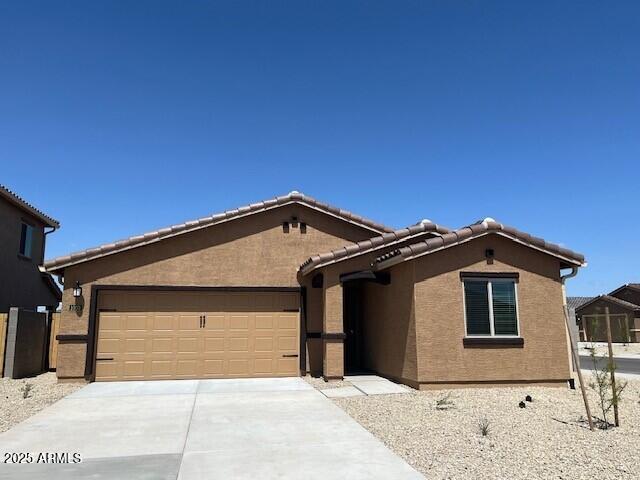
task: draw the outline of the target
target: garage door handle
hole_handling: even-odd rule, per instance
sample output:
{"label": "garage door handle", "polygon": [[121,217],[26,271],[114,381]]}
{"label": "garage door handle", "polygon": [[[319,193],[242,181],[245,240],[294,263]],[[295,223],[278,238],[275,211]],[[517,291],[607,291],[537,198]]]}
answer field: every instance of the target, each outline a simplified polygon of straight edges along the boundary
{"label": "garage door handle", "polygon": [[112,357],[104,357],[102,358],[96,358],[96,361],[111,361],[115,359]]}
{"label": "garage door handle", "polygon": [[282,357],[287,358],[296,358],[300,355],[296,354],[285,354],[283,355],[282,356]]}

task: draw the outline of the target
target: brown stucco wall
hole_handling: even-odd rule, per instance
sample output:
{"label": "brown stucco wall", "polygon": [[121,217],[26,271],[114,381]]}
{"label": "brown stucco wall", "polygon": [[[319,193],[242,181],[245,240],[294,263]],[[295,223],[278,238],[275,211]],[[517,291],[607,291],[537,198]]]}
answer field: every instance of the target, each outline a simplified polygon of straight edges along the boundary
{"label": "brown stucco wall", "polygon": [[385,376],[400,379],[417,379],[417,369],[416,332],[414,303],[413,262],[406,262],[394,268],[392,280],[390,285],[384,285],[368,282],[364,284],[363,295],[363,323],[362,328],[363,342],[364,366]]}
{"label": "brown stucco wall", "polygon": [[[44,282],[37,266],[42,265],[44,253],[44,225],[37,219],[0,197],[0,313],[7,313],[10,307],[19,307],[34,310],[38,306],[50,306],[57,307],[58,300]],[[21,232],[21,226],[23,219],[33,226],[32,253],[32,258],[24,258],[19,255]]]}
{"label": "brown stucco wall", "polygon": [[[570,371],[558,259],[496,235],[490,235],[415,260],[415,309],[417,340],[418,374],[417,381],[422,384],[444,383],[561,382],[570,378]],[[524,340],[524,346],[520,348],[509,347],[473,348],[462,346],[465,334],[463,304],[463,287],[460,277],[460,271],[485,272],[519,272],[517,289],[520,335]],[[489,264],[485,258],[485,251],[488,247],[495,251],[495,259]]]}
{"label": "brown stucco wall", "polygon": [[[64,273],[65,285],[60,330],[60,334],[87,334],[90,288],[91,284],[132,285],[247,286],[301,286],[296,276],[299,265],[312,254],[339,247],[350,241],[356,241],[371,237],[373,232],[299,205],[290,205],[193,232],[67,268]],[[84,373],[86,343],[64,343],[58,348],[58,378],[82,377]],[[78,313],[69,311],[69,305],[74,303],[71,290],[77,280],[82,284],[85,307]],[[283,233],[282,222],[289,220],[293,215],[307,224],[307,234],[302,234],[298,228],[290,228],[289,233]],[[323,319],[316,319],[317,307],[312,307],[308,321],[315,326]]]}

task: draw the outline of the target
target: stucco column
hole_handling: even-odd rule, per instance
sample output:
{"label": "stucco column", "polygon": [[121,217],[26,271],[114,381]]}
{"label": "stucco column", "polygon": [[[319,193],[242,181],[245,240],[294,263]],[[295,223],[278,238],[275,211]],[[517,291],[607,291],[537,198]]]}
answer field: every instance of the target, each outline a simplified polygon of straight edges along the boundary
{"label": "stucco column", "polygon": [[327,285],[328,281],[324,287],[323,297],[324,301],[323,330],[323,375],[325,380],[332,379],[342,379],[344,375],[344,338],[343,315],[343,291],[342,286],[339,282],[332,285]]}

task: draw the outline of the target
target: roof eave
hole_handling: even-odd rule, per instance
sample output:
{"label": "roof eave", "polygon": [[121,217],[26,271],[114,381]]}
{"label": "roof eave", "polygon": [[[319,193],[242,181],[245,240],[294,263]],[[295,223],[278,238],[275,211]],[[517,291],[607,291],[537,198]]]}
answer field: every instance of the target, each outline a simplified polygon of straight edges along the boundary
{"label": "roof eave", "polygon": [[[389,248],[409,240],[430,235],[433,236],[442,236],[442,234],[435,230],[426,230],[421,232],[398,239],[394,241],[369,248],[356,253],[352,255],[348,255],[343,257],[335,258],[315,264],[311,263],[300,268],[299,267],[299,272],[304,276],[318,269],[356,258],[385,248]],[[439,228],[444,228],[437,225],[434,225]]]}
{"label": "roof eave", "polygon": [[[98,252],[94,255],[80,256],[78,253],[78,258],[73,259],[73,255],[55,258],[44,262],[44,266],[48,272],[58,274],[68,267],[102,258],[136,248],[156,243],[163,240],[213,226],[223,224],[228,222],[293,204],[299,204],[316,211],[377,234],[392,232],[393,230],[383,225],[376,226],[370,221],[359,222],[336,213],[332,210],[341,211],[335,208],[323,208],[318,206],[317,202],[311,201],[307,197],[296,195],[281,203],[274,202],[259,208],[209,222],[210,223],[196,224],[192,227],[161,235],[129,245],[102,252]],[[138,237],[144,237],[144,233]],[[128,241],[133,237],[122,241]],[[240,207],[237,211],[245,207]]]}
{"label": "roof eave", "polygon": [[9,202],[21,210],[27,213],[41,222],[46,226],[56,229],[60,228],[60,223],[56,220],[42,212],[27,202],[9,189],[0,185],[0,194]]}
{"label": "roof eave", "polygon": [[587,261],[581,261],[569,258],[565,256],[536,246],[523,241],[514,236],[505,233],[501,231],[492,230],[488,230],[454,243],[427,250],[416,254],[404,254],[400,252],[393,256],[376,263],[375,270],[382,270],[388,268],[404,261],[411,260],[449,248],[464,244],[470,241],[492,234],[496,234],[504,237],[523,245],[559,259],[569,265],[567,268],[576,267],[587,267]]}

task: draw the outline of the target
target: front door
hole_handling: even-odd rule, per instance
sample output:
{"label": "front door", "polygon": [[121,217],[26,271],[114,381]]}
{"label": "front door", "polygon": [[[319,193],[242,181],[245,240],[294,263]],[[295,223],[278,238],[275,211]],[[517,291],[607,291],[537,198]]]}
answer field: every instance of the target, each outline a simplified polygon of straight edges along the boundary
{"label": "front door", "polygon": [[346,336],[345,343],[345,373],[357,373],[362,371],[362,354],[361,350],[362,340],[361,333],[362,315],[361,294],[362,288],[360,282],[348,282],[343,285],[344,303],[343,307],[345,332]]}

